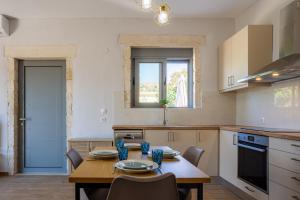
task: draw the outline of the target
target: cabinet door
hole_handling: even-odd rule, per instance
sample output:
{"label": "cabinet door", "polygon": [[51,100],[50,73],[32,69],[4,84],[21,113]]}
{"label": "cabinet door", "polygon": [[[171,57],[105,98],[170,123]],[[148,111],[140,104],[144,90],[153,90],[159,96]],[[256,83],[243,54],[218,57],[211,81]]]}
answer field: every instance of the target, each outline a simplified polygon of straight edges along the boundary
{"label": "cabinet door", "polygon": [[220,62],[219,66],[220,68],[219,74],[220,72],[220,88],[221,86],[220,90],[222,90],[230,88],[231,84],[230,82],[230,78],[232,75],[232,39],[230,38],[224,42],[220,47]]}
{"label": "cabinet door", "polygon": [[236,87],[244,85],[247,85],[247,83],[238,83],[237,81],[248,76],[248,29],[247,27],[236,33],[232,38],[232,67],[233,81],[232,79],[233,86],[231,87]]}
{"label": "cabinet door", "polygon": [[197,136],[197,146],[205,151],[200,160],[199,165],[198,167],[202,170],[207,174],[211,176],[217,176],[219,175],[218,171],[219,167],[219,131],[217,130],[200,130],[196,132]]}
{"label": "cabinet door", "polygon": [[169,146],[170,144],[170,135],[169,131],[163,130],[146,130],[144,136],[146,141],[150,143],[151,146]]}
{"label": "cabinet door", "polygon": [[226,180],[234,185],[237,185],[238,181],[237,176],[237,152],[238,154],[237,147],[237,134],[236,132],[220,130],[220,154],[219,152],[220,157],[220,171],[219,169],[220,176]]}
{"label": "cabinet door", "polygon": [[171,135],[170,140],[170,147],[183,153],[187,150],[187,148],[191,146],[196,145],[196,131],[192,130],[178,130],[174,131],[170,131]]}

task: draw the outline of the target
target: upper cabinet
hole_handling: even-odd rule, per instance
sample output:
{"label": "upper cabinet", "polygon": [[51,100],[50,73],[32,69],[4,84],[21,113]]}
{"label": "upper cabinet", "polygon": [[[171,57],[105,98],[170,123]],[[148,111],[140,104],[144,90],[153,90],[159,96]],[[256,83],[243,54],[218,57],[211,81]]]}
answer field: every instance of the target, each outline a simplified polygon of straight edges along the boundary
{"label": "upper cabinet", "polygon": [[273,30],[272,25],[249,25],[235,34],[220,45],[219,50],[219,90],[222,92],[233,91],[239,89],[248,87],[250,85],[247,83],[240,83],[237,81],[250,75],[253,74],[268,64],[272,62],[273,38]]}

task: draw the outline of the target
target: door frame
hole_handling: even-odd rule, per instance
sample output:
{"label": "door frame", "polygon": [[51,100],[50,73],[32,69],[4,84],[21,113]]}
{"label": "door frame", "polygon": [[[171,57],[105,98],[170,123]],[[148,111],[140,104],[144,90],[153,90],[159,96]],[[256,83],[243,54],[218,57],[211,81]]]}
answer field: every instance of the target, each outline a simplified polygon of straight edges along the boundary
{"label": "door frame", "polygon": [[[66,144],[68,149],[68,141],[71,137],[72,116],[73,92],[72,85],[73,87],[73,61],[76,56],[77,51],[77,47],[73,45],[63,45],[59,46],[5,46],[5,56],[8,61],[8,102],[7,107],[8,117],[7,122],[8,138],[8,155],[7,157],[9,174],[12,175],[16,174],[18,171],[18,163],[19,157],[18,153],[19,149],[18,148],[19,122],[18,118],[19,114],[18,93],[19,86],[18,81],[18,66],[19,60],[66,60]],[[67,171],[69,171],[70,167],[67,161]]]}

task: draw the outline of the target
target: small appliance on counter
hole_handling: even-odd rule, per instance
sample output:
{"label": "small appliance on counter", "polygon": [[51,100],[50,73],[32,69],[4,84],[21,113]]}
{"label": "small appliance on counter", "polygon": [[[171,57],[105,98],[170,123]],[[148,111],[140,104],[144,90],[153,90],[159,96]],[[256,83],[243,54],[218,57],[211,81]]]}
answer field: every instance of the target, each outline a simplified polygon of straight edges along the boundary
{"label": "small appliance on counter", "polygon": [[114,144],[117,139],[124,139],[125,143],[142,143],[143,141],[143,130],[127,130],[115,129],[114,132]]}

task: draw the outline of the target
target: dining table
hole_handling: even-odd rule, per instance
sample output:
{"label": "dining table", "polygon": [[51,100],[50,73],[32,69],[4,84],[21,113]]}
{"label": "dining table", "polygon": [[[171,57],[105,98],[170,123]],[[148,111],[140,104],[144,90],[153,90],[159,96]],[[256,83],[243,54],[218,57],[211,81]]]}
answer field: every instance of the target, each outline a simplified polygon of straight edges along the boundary
{"label": "dining table", "polygon": [[[119,162],[118,158],[108,159],[96,159],[88,157],[79,165],[79,167],[72,172],[69,177],[69,182],[75,183],[75,200],[80,200],[80,189],[91,188],[110,188],[111,185],[114,179],[122,175],[126,175],[143,178],[148,178],[158,176],[167,173],[171,173],[175,174],[177,187],[180,188],[197,189],[197,200],[203,200],[203,183],[209,183],[211,179],[208,175],[185,159],[180,155],[179,155],[171,159],[163,159],[163,160],[159,169],[145,173],[137,173],[139,174],[131,173],[126,173],[123,171],[115,168],[115,163]],[[129,150],[128,155],[128,159],[138,160],[140,159],[147,160],[152,158],[142,154],[140,150]],[[111,150],[116,149],[115,147],[96,147],[95,150]],[[154,146],[150,149],[159,149],[166,150],[171,148],[164,146]]]}

